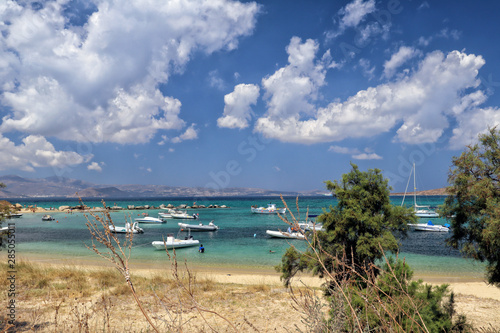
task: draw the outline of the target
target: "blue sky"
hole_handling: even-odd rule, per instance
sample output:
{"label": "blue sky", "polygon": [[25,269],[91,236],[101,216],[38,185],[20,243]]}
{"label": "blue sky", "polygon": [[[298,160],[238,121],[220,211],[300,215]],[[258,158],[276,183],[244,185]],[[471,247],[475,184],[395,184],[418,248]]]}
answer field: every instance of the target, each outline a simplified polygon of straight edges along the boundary
{"label": "blue sky", "polygon": [[355,163],[362,169],[381,168],[395,191],[404,191],[412,162],[417,165],[418,190],[445,187],[452,156],[457,156],[485,130],[500,123],[500,47],[498,41],[500,2],[391,0],[317,1],[195,1],[189,0],[9,1],[0,2],[0,175],[14,174],[32,178],[55,176],[80,179],[103,184],[154,184],[218,188],[253,187],[286,191],[324,189],[323,181],[338,179]]}

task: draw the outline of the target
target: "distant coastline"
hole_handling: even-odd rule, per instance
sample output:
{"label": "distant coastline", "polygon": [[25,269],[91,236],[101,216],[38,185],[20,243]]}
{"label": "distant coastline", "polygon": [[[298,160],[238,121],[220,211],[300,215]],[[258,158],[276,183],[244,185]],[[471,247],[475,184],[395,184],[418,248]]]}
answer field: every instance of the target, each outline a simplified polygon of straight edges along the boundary
{"label": "distant coastline", "polygon": [[[193,187],[158,185],[148,185],[132,184],[110,185],[95,184],[79,180],[61,177],[53,177],[34,179],[21,177],[14,175],[0,176],[0,182],[8,186],[0,190],[0,199],[22,198],[29,199],[56,199],[65,198],[70,199],[87,198],[121,198],[125,199],[160,198],[171,198],[175,197],[192,198],[237,197],[278,197],[282,195],[287,197],[294,196],[328,196],[326,189],[303,191],[283,191],[257,188],[237,187],[226,187],[218,189],[214,189],[203,187]],[[417,191],[417,195],[447,195],[445,188]],[[403,196],[402,192],[391,193],[392,196]],[[413,195],[413,191],[406,194]]]}
{"label": "distant coastline", "polygon": [[5,184],[7,187],[0,190],[0,198],[6,199],[17,198],[35,199],[58,198],[76,199],[81,198],[121,198],[125,199],[140,198],[170,198],[174,197],[197,198],[230,197],[279,197],[280,195],[287,196],[321,196],[325,194],[326,190],[294,191],[283,191],[257,188],[237,187],[223,187],[215,189],[207,187],[191,187],[181,186],[129,184],[109,185],[96,184],[84,181],[62,177],[53,177],[33,179],[20,177],[15,175],[9,175],[5,176],[0,176],[0,182]]}
{"label": "distant coastline", "polygon": [[[418,195],[437,196],[444,196],[448,195],[447,188],[438,188],[440,189],[435,189],[420,191],[416,191],[417,196]],[[396,193],[392,193],[389,195],[394,196],[402,196],[406,194],[403,192],[398,192]],[[413,192],[407,192],[406,195],[408,196],[412,196],[413,194]]]}

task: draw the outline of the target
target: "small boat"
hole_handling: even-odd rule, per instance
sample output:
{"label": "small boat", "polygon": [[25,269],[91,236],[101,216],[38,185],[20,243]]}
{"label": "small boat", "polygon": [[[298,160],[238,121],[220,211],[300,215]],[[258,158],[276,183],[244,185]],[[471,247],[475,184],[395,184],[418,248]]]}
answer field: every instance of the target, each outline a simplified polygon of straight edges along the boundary
{"label": "small boat", "polygon": [[43,215],[42,217],[42,221],[51,221],[56,219],[50,215]]}
{"label": "small boat", "polygon": [[299,222],[298,224],[299,228],[300,228],[305,231],[323,231],[323,227],[322,224],[313,222],[314,221],[310,221],[308,222]]}
{"label": "small boat", "polygon": [[305,239],[305,235],[301,232],[286,232],[282,231],[266,230],[266,234],[267,234],[272,237],[279,238],[298,239]]}
{"label": "small boat", "polygon": [[167,213],[159,212],[158,215],[160,219],[165,219],[172,218],[172,217],[171,213]]}
{"label": "small boat", "polygon": [[429,206],[420,206],[415,204],[415,214],[417,217],[424,218],[438,218],[439,216],[439,214],[432,210],[431,210]]}
{"label": "small boat", "polygon": [[194,224],[178,223],[179,227],[180,227],[183,229],[188,229],[192,231],[215,231],[219,229],[219,227],[212,222],[214,221],[212,221],[207,225],[203,225],[202,223],[196,224],[198,225]]}
{"label": "small boat", "polygon": [[13,213],[6,216],[8,218],[18,218],[22,217],[23,214],[21,213]]}
{"label": "small boat", "polygon": [[155,218],[156,217],[144,216],[146,217],[137,218],[136,217],[135,222],[144,223],[155,223],[153,224],[162,223],[166,223],[166,221],[161,219]]}
{"label": "small boat", "polygon": [[199,215],[197,214],[188,215],[186,211],[183,212],[172,212],[170,213],[172,218],[177,219],[197,219]]}
{"label": "small boat", "polygon": [[450,225],[449,224],[441,225],[436,225],[431,221],[426,222],[428,223],[408,224],[409,227],[415,231],[422,231],[441,232],[448,232],[449,230]]}
{"label": "small boat", "polygon": [[132,225],[132,227],[128,221],[125,225],[125,227],[120,227],[112,225],[109,225],[109,229],[111,232],[118,233],[132,233],[136,234],[140,233],[144,233],[144,230],[138,226],[138,222],[134,222]]}
{"label": "small boat", "polygon": [[286,210],[286,208],[277,208],[275,204],[269,203],[267,208],[263,207],[252,206],[251,208],[251,212],[253,213],[262,214],[277,214],[277,213],[281,214],[285,214]]}
{"label": "small boat", "polygon": [[191,236],[187,237],[183,240],[175,238],[173,234],[168,234],[166,239],[164,243],[163,239],[162,241],[153,241],[152,244],[156,249],[160,250],[164,250],[165,248],[170,249],[174,248],[175,249],[179,248],[197,246],[199,243],[199,241],[192,238],[194,237]]}
{"label": "small boat", "polygon": [[[430,206],[427,206],[417,205],[416,196],[416,171],[415,164],[414,162],[412,171],[413,173],[414,191],[413,189],[414,207],[414,212],[417,217],[424,218],[438,218],[439,216],[440,215],[436,212],[430,209]],[[402,206],[403,206],[407,191],[408,185],[408,184],[407,184],[401,205]],[[411,172],[408,181],[408,183],[409,183],[411,176]]]}

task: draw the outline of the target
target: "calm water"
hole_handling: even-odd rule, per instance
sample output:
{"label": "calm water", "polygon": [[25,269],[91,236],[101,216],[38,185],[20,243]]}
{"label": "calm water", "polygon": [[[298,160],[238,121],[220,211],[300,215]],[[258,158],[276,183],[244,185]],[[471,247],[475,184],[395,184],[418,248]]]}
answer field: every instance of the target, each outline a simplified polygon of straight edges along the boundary
{"label": "calm water", "polygon": [[[208,201],[197,201],[197,204],[211,204],[226,205],[230,207],[225,209],[201,209],[188,211],[194,213],[199,213],[200,221],[206,223],[212,220],[221,228],[215,232],[192,232],[193,236],[203,244],[206,250],[203,254],[197,253],[197,247],[187,248],[177,250],[177,259],[199,265],[236,266],[262,268],[269,268],[277,265],[286,249],[292,244],[301,249],[305,249],[305,242],[298,240],[287,240],[270,238],[265,234],[266,229],[286,229],[286,225],[278,217],[250,213],[250,205],[266,206],[272,200],[278,207],[282,206],[279,199],[272,199],[268,198],[212,198]],[[84,244],[91,244],[89,233],[85,225],[86,219],[82,213],[56,213],[50,214],[57,220],[48,222],[41,220],[42,213],[24,214],[21,218],[8,220],[16,223],[16,247],[18,256],[40,256],[50,259],[65,258],[96,259],[95,254],[86,248]],[[447,248],[444,243],[448,233],[410,232],[409,238],[402,240],[401,254],[418,274],[437,273],[454,276],[482,277],[484,270],[484,266],[469,260],[461,258],[459,253]],[[169,219],[167,223],[159,225],[141,224],[146,233],[134,236],[134,245],[131,258],[133,262],[148,263],[154,265],[164,265],[169,262],[164,251],[155,250],[151,245],[152,241],[160,240],[169,233],[177,234],[179,230],[177,223],[187,221]],[[303,219],[308,208],[310,214],[320,214],[323,207],[328,207],[336,203],[332,197],[304,197],[299,200],[300,212]],[[146,204],[157,207],[161,204],[193,204],[193,199],[178,199],[165,198],[159,199],[124,200],[108,200],[108,206],[115,204],[124,208],[131,204],[137,206]],[[65,205],[77,205],[78,201],[61,201],[11,199],[10,202],[47,208]],[[123,225],[126,218],[134,218],[144,212],[155,217],[160,210],[124,211],[110,213],[116,225]],[[437,206],[443,203],[444,197],[427,197],[418,203]],[[296,215],[295,198],[287,198],[288,205]],[[101,206],[99,201],[85,200],[87,206]],[[391,199],[396,206],[401,203],[402,198],[396,197]],[[445,219],[432,219],[435,224],[445,224]]]}

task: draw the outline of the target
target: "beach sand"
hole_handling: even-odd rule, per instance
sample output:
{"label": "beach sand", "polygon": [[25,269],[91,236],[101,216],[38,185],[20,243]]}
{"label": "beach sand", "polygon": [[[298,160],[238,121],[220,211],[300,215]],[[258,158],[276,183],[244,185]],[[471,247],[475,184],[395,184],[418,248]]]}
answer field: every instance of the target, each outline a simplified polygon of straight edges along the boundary
{"label": "beach sand", "polygon": [[[291,330],[297,325],[301,328],[301,316],[294,309],[293,302],[280,280],[280,275],[271,268],[267,269],[260,269],[240,267],[207,267],[190,265],[189,269],[199,279],[205,279],[227,286],[229,296],[233,295],[234,299],[224,297],[218,305],[215,301],[216,311],[225,312],[229,307],[233,313],[230,317],[237,321],[243,318],[252,324],[246,324],[246,328],[240,331],[263,331],[284,332]],[[433,274],[417,274],[414,277],[432,285],[448,284],[451,291],[455,293],[456,309],[458,314],[465,314],[468,320],[477,328],[494,328],[500,333],[500,289],[487,284],[479,278]],[[55,266],[68,266],[80,269],[91,270],[113,269],[109,263],[96,257],[92,259],[84,258],[71,258],[67,260],[54,260],[41,255],[20,256],[20,260],[50,267]],[[164,273],[166,269],[160,269],[148,264],[133,263],[131,267],[134,274],[148,278]],[[294,286],[308,286],[317,290],[321,296],[320,288],[322,280],[304,273],[294,281]],[[255,299],[251,298],[248,294],[255,294],[255,289],[263,294],[261,298]],[[239,304],[240,310],[226,306],[229,304]],[[32,212],[22,209],[23,214]],[[273,323],[262,323],[264,319]],[[40,208],[37,212],[43,212]]]}
{"label": "beach sand", "polygon": [[[234,324],[238,331],[245,332],[259,331],[264,332],[285,332],[294,331],[296,326],[305,329],[302,321],[303,315],[296,311],[296,305],[287,290],[283,287],[279,274],[272,269],[260,269],[241,267],[207,267],[190,265],[189,270],[198,281],[209,281],[218,285],[217,290],[208,289],[196,295],[208,301],[209,306]],[[495,328],[500,333],[500,288],[493,287],[478,279],[442,276],[436,275],[415,276],[432,285],[448,284],[455,295],[457,313],[466,315],[469,322],[473,324],[475,328]],[[48,267],[70,267],[88,271],[114,269],[106,260],[93,259],[78,259],[53,261],[42,256],[22,257],[22,260]],[[148,264],[132,263],[131,268],[132,274],[149,279],[170,274],[170,267],[158,268]],[[323,280],[304,274],[295,279],[294,287],[310,286],[318,298],[322,299],[322,293],[320,287]],[[122,304],[120,312],[127,313],[131,319],[131,311],[138,312],[132,298],[129,296],[129,302]],[[193,312],[187,314],[193,324],[202,317]],[[228,327],[218,322],[219,331],[232,331]],[[185,274],[184,264],[179,263],[179,273]],[[146,328],[147,324],[142,320],[141,327]]]}

